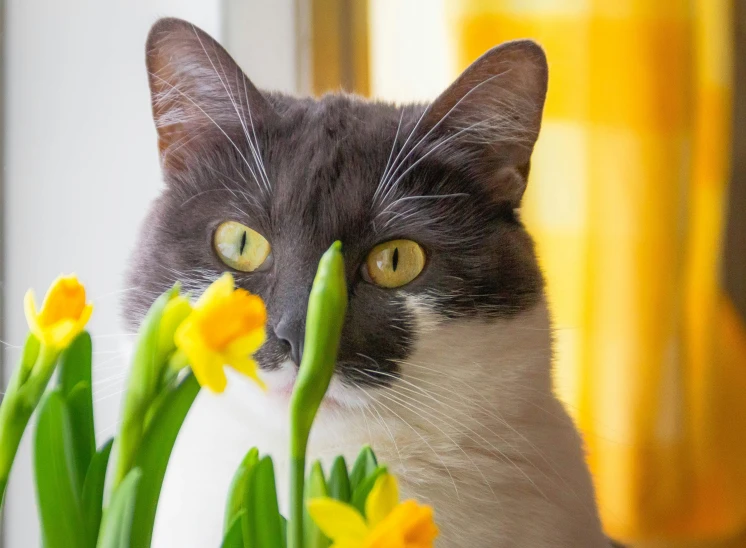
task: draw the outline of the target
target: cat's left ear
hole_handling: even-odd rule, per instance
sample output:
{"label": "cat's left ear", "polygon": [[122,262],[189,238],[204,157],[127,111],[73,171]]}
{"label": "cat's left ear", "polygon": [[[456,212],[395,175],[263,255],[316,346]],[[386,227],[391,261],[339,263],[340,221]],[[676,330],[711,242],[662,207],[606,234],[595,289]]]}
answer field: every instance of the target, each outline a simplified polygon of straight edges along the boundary
{"label": "cat's left ear", "polygon": [[156,126],[163,168],[167,171],[180,170],[199,159],[210,144],[216,142],[241,142],[249,130],[255,132],[276,123],[278,116],[268,101],[246,76],[225,49],[209,35],[191,23],[176,18],[165,18],[156,22],[149,33],[146,46],[146,61],[151,92],[153,115]]}
{"label": "cat's left ear", "polygon": [[540,128],[543,108],[547,90],[548,72],[546,57],[541,47],[528,39],[505,43],[488,51],[468,67],[445,92],[430,105],[423,118],[420,131],[429,132],[436,140],[435,146],[440,145],[452,152],[456,160],[467,166],[476,178],[485,185],[496,201],[518,205],[525,189],[530,159]]}

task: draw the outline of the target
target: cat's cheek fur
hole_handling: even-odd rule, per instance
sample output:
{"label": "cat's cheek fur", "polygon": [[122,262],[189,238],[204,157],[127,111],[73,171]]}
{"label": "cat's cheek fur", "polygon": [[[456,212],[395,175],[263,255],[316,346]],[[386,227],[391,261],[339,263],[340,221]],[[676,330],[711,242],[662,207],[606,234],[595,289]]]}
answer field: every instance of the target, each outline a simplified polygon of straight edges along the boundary
{"label": "cat's cheek fur", "polygon": [[[597,548],[609,546],[598,521],[591,482],[574,425],[552,393],[550,376],[551,334],[545,301],[508,319],[483,321],[478,319],[446,320],[434,311],[434,302],[426,298],[408,297],[407,304],[416,319],[415,342],[411,355],[400,363],[402,378],[389,388],[368,389],[356,393],[338,383],[335,397],[339,403],[324,407],[313,430],[309,457],[323,459],[326,470],[337,453],[352,460],[362,444],[369,443],[400,478],[403,495],[433,504],[442,533],[438,548],[583,547]],[[154,548],[219,545],[224,499],[232,474],[248,447],[255,446],[274,457],[282,507],[287,486],[287,400],[273,393],[264,394],[242,379],[232,378],[227,393],[221,397],[201,394],[179,438],[167,475],[159,511]],[[268,385],[284,386],[293,375],[289,367],[266,373]]]}
{"label": "cat's cheek fur", "polygon": [[403,495],[431,502],[436,508],[437,520],[442,529],[441,546],[510,547],[609,547],[599,523],[592,484],[584,459],[581,440],[570,417],[553,393],[551,374],[551,327],[545,299],[511,318],[491,320],[471,319],[445,320],[438,312],[435,300],[424,297],[408,297],[408,306],[416,319],[417,333],[413,354],[400,364],[402,379],[388,393],[385,388],[376,399],[394,418],[386,421],[388,442],[382,435],[377,446],[379,455],[395,469],[402,479]]}

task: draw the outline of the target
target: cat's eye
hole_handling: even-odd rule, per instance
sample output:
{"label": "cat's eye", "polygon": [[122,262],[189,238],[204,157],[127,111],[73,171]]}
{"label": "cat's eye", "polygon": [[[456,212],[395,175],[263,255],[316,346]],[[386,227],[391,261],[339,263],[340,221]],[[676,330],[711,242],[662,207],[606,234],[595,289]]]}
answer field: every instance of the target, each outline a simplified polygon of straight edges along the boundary
{"label": "cat's eye", "polygon": [[225,264],[234,269],[245,272],[252,272],[260,269],[267,261],[271,250],[269,242],[259,233],[240,223],[232,221],[226,221],[219,225],[214,235],[214,248],[219,257]]}
{"label": "cat's eye", "polygon": [[423,248],[414,241],[401,239],[382,243],[374,247],[368,255],[364,268],[364,272],[371,282],[381,287],[390,288],[395,288],[403,286],[414,280],[424,269],[426,258]]}

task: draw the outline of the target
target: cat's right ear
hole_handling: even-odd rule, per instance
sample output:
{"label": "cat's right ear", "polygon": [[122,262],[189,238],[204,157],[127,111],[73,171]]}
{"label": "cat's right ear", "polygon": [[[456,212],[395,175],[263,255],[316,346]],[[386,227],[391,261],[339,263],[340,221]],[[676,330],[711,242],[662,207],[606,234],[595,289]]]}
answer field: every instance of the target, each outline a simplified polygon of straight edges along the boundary
{"label": "cat's right ear", "polygon": [[238,65],[222,46],[206,33],[192,24],[176,18],[164,18],[155,23],[149,34],[146,47],[146,62],[150,86],[153,115],[158,134],[158,144],[164,169],[181,170],[209,144],[217,139],[227,142],[239,142],[248,127],[256,131],[271,123],[277,116],[268,101],[244,74]]}
{"label": "cat's right ear", "polygon": [[476,180],[480,181],[494,199],[518,207],[525,188],[531,155],[540,130],[543,108],[547,91],[548,69],[546,57],[540,46],[530,40],[520,40],[506,43],[491,49],[470,65],[427,109],[420,124],[420,132],[434,137],[442,156],[450,151],[460,164],[469,167]]}

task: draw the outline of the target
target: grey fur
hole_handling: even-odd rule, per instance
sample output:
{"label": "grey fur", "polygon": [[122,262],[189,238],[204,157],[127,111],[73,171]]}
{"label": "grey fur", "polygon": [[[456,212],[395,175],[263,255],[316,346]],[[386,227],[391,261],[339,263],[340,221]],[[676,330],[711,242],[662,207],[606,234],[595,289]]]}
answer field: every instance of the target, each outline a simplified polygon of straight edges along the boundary
{"label": "grey fur", "polygon": [[[235,273],[237,284],[262,297],[269,307],[268,340],[258,356],[261,367],[272,370],[289,357],[289,341],[302,341],[308,293],[319,257],[335,239],[343,241],[349,286],[350,302],[338,369],[349,382],[388,384],[411,349],[413,318],[404,303],[408,296],[425,297],[443,318],[503,318],[532,306],[541,296],[543,283],[530,238],[515,213],[525,186],[531,149],[538,134],[547,81],[546,61],[540,48],[531,42],[514,42],[493,49],[476,62],[431,105],[397,105],[368,101],[352,95],[330,94],[314,100],[258,91],[221,47],[202,31],[181,20],[163,19],[155,25],[148,40],[147,60],[166,187],[151,209],[134,252],[128,276],[129,287],[124,308],[128,324],[135,329],[154,297],[180,279],[197,292],[227,268],[213,252],[212,233],[221,222],[234,219],[258,231],[272,243],[272,263],[264,272]],[[427,250],[427,264],[422,274],[406,286],[395,290],[378,288],[361,277],[360,268],[373,245],[396,238],[416,240]],[[359,373],[374,361],[384,374],[375,379]]]}

